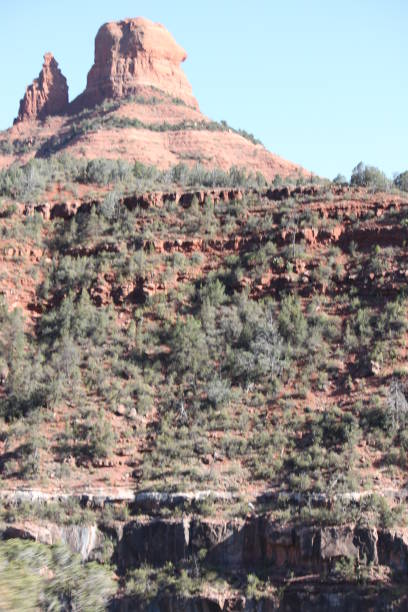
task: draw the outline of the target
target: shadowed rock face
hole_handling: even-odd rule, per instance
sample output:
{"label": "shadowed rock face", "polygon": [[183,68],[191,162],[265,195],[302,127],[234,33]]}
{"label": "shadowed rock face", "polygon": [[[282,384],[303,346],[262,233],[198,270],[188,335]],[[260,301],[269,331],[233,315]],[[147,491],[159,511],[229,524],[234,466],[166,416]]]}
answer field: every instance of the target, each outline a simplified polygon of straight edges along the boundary
{"label": "shadowed rock face", "polygon": [[17,117],[15,123],[26,120],[35,119],[43,119],[49,115],[54,115],[63,113],[67,109],[68,101],[68,88],[66,79],[61,72],[55,59],[51,53],[44,54],[44,63],[38,78],[34,80],[32,84],[28,86],[24,97],[20,102],[19,112]]}
{"label": "shadowed rock face", "polygon": [[[400,611],[407,610],[407,595],[405,591],[396,596],[386,585],[369,585],[367,589],[355,582],[336,578],[336,564],[341,560],[348,560],[352,567],[362,566],[376,568],[381,567],[403,585],[406,581],[408,544],[406,530],[390,530],[352,525],[332,526],[279,526],[265,516],[229,521],[196,518],[170,519],[153,518],[133,520],[125,525],[117,546],[117,558],[119,571],[124,574],[130,569],[144,565],[160,567],[170,562],[177,566],[205,551],[204,564],[237,577],[259,570],[266,572],[273,583],[280,585],[291,570],[296,580],[288,581],[278,597],[271,593],[258,601],[243,593],[233,594],[210,593],[181,601],[168,594],[159,595],[147,609],[160,612],[225,612],[229,611],[256,612],[282,612],[334,610],[341,612],[368,610],[375,612],[386,610]],[[110,608],[112,612],[138,612],[146,609],[146,603],[127,597],[115,600]]]}
{"label": "shadowed rock face", "polygon": [[399,572],[407,572],[407,540],[405,532],[394,532],[372,528],[361,528],[353,525],[329,527],[308,526],[302,527],[286,527],[276,526],[266,517],[249,518],[245,521],[235,520],[230,521],[192,520],[186,517],[182,520],[149,519],[131,521],[125,525],[118,549],[119,566],[122,571],[145,564],[156,566],[163,565],[169,561],[176,564],[201,550],[207,550],[206,560],[211,566],[233,571],[267,567],[271,576],[276,576],[289,569],[301,573],[327,573],[341,557],[377,565],[384,564]]}
{"label": "shadowed rock face", "polygon": [[83,107],[91,107],[102,102],[105,98],[121,98],[138,92],[144,87],[156,87],[196,108],[198,104],[193,96],[191,87],[179,64],[188,57],[183,48],[177,44],[169,32],[161,25],[144,18],[136,18],[104,24],[99,30],[95,40],[95,55],[94,64],[88,74],[86,90],[72,104],[72,108],[75,112]]}

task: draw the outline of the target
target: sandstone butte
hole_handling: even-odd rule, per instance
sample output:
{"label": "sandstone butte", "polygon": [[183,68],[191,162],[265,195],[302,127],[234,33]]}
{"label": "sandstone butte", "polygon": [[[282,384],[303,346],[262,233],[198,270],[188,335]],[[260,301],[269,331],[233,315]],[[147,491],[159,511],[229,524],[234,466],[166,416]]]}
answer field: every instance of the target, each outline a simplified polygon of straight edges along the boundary
{"label": "sandstone butte", "polygon": [[185,50],[177,44],[171,35],[162,25],[154,23],[144,18],[137,18],[104,24],[99,30],[95,40],[95,57],[94,64],[88,74],[86,90],[72,103],[72,108],[79,110],[84,107],[91,107],[108,98],[120,98],[135,94],[144,86],[154,86],[198,109],[198,103],[193,96],[191,87],[180,65],[187,57]]}
{"label": "sandstone butte", "polygon": [[[116,158],[138,161],[165,169],[182,161],[191,166],[198,162],[209,168],[219,167],[226,171],[232,166],[239,166],[253,172],[259,171],[270,181],[277,173],[284,177],[302,172],[302,168],[270,152],[263,146],[226,127],[214,129],[214,123],[201,113],[190,84],[181,67],[188,55],[164,27],[147,19],[139,17],[105,24],[99,29],[95,41],[94,63],[88,74],[86,88],[77,98],[69,103],[67,83],[51,53],[47,53],[41,73],[27,89],[13,127],[0,134],[0,141],[29,143],[29,151],[17,154],[0,155],[0,167],[5,167],[16,161],[23,164],[33,157],[48,156],[56,152],[48,143],[59,141],[58,151],[64,151],[73,156]],[[113,100],[117,103],[103,110],[103,121],[95,129],[73,132],[73,125],[80,125],[82,112],[86,109],[88,119],[102,116],[100,104]],[[135,127],[135,119],[142,123]],[[151,105],[145,100],[156,100]],[[118,118],[123,122],[117,127]]]}

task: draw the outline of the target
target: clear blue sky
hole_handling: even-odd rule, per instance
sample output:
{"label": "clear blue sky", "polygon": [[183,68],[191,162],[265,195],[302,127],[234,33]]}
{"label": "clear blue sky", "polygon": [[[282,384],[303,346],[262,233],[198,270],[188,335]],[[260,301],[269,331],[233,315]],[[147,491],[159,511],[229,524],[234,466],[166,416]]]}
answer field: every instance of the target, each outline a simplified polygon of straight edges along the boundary
{"label": "clear blue sky", "polygon": [[216,120],[226,119],[231,125],[253,132],[271,150],[321,175],[332,178],[339,172],[349,175],[352,169],[360,160],[378,166],[390,175],[408,168],[408,0],[206,0],[202,2],[167,0],[0,0],[0,47],[2,82],[0,101],[0,130],[10,126],[25,88],[41,70],[43,52],[52,51],[68,81],[71,100],[84,89],[87,73],[92,64],[94,37],[100,25],[107,21],[128,17],[145,16],[166,26],[190,56],[183,65],[203,112]]}

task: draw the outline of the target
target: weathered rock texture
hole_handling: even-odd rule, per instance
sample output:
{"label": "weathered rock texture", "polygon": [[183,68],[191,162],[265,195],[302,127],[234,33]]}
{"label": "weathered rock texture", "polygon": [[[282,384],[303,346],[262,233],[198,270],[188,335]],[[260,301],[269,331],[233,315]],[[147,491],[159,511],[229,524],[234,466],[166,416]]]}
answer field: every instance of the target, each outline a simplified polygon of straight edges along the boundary
{"label": "weathered rock texture", "polygon": [[[350,583],[337,574],[336,564],[341,560],[347,560],[350,567],[381,568],[400,585],[404,583],[407,570],[408,550],[406,530],[387,530],[349,525],[327,527],[313,526],[278,526],[267,517],[256,517],[245,520],[222,521],[184,517],[180,520],[152,519],[139,519],[125,524],[117,551],[117,559],[120,571],[125,574],[128,569],[145,565],[162,566],[170,561],[177,567],[206,550],[204,562],[210,567],[237,577],[256,571],[266,572],[271,581],[284,586],[279,595],[257,600],[249,598],[244,594],[210,596],[204,595],[182,601],[167,595],[153,601],[148,610],[160,612],[223,612],[239,610],[250,612],[294,611],[315,612],[322,610],[335,610],[339,612],[366,610],[378,611],[385,610],[401,611],[408,609],[405,589],[394,592],[384,584],[361,586],[351,576]],[[116,612],[145,611],[145,607],[130,597],[116,600],[111,609]],[[293,574],[292,579],[286,580],[289,572]]]}
{"label": "weathered rock texture", "polygon": [[44,61],[43,66],[38,78],[34,80],[32,84],[28,86],[24,97],[20,102],[19,112],[15,122],[33,119],[43,119],[47,116],[61,114],[67,109],[68,101],[68,88],[66,79],[60,70],[55,59],[51,53],[44,54]]}
{"label": "weathered rock texture", "polygon": [[64,544],[71,552],[80,554],[83,560],[93,559],[92,553],[102,545],[104,538],[102,532],[98,529],[96,525],[58,525],[53,523],[43,524],[38,524],[29,522],[21,524],[6,525],[1,535],[4,540],[16,538],[35,541],[48,545]]}
{"label": "weathered rock texture", "polygon": [[[278,612],[334,610],[341,612],[369,610],[376,612],[384,610],[401,611],[407,609],[407,591],[404,586],[408,569],[408,538],[406,529],[393,530],[353,525],[331,526],[293,526],[277,525],[267,516],[233,520],[205,519],[189,516],[178,519],[153,518],[144,516],[129,522],[86,525],[61,525],[31,521],[3,525],[0,529],[0,540],[15,538],[36,541],[48,545],[63,544],[86,560],[106,561],[106,551],[111,550],[111,560],[118,564],[119,574],[124,575],[133,568],[144,566],[162,567],[171,561],[177,568],[206,552],[203,565],[238,578],[253,572],[266,572],[273,584],[284,586],[280,593],[271,591],[261,599],[251,599],[244,591],[232,593],[204,590],[202,595],[185,599],[167,593],[159,594],[148,606],[137,598],[118,596],[110,605],[111,612],[124,612],[148,610],[155,612],[228,612],[238,610],[249,612]],[[387,575],[389,580],[382,584],[369,581],[364,587],[351,573],[348,580],[338,575],[337,564],[340,560],[348,560],[350,568],[366,567],[366,573],[373,570],[375,575]]]}
{"label": "weathered rock texture", "polygon": [[172,96],[179,98],[188,104],[198,108],[198,104],[192,93],[191,87],[179,64],[188,57],[183,48],[177,44],[171,35],[162,25],[154,23],[147,19],[139,17],[105,24],[99,29],[95,41],[95,55],[94,64],[88,74],[86,90],[72,103],[72,108],[76,111],[84,106],[91,107],[107,98],[121,98],[137,93],[146,87],[156,87]]}
{"label": "weathered rock texture", "polygon": [[168,520],[155,518],[136,520],[125,524],[118,550],[119,567],[122,571],[145,564],[156,566],[170,562],[177,564],[201,550],[207,550],[205,560],[213,567],[222,567],[226,572],[259,568],[269,568],[269,574],[277,576],[291,569],[298,575],[330,572],[337,560],[347,558],[363,564],[385,565],[401,575],[408,571],[408,542],[406,530],[378,530],[374,527],[344,526],[325,527],[313,526],[277,526],[266,517],[251,518],[247,520],[215,521],[211,519],[197,520],[186,517],[181,520]]}
{"label": "weathered rock texture", "polygon": [[239,596],[200,596],[182,600],[179,596],[161,597],[154,601],[147,608],[143,602],[140,606],[133,598],[119,598],[110,603],[110,612],[145,612],[146,608],[150,612],[300,612],[325,612],[329,611],[342,612],[360,612],[365,609],[374,612],[407,612],[407,595],[396,596],[391,589],[379,588],[373,590],[370,586],[349,585],[302,585],[296,584],[283,588],[278,596],[267,598],[247,598],[243,595]]}

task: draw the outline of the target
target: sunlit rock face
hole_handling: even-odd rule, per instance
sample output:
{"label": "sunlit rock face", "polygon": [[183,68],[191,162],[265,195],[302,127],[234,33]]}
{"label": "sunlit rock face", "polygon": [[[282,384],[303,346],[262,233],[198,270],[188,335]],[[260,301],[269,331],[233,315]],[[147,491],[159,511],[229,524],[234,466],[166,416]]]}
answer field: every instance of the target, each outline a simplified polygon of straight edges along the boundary
{"label": "sunlit rock face", "polygon": [[94,64],[88,74],[86,90],[73,102],[73,109],[77,110],[82,107],[91,107],[102,102],[105,98],[122,98],[136,93],[146,87],[156,87],[174,97],[182,99],[186,103],[198,109],[198,104],[192,93],[192,89],[180,65],[187,58],[187,54],[164,27],[147,19],[139,17],[105,24],[99,29],[95,41],[95,55]]}
{"label": "sunlit rock face", "polygon": [[61,114],[67,109],[68,101],[68,88],[66,79],[60,70],[56,61],[51,52],[44,55],[44,63],[38,78],[33,81],[33,83],[26,88],[26,92],[23,98],[20,102],[19,113],[14,123],[34,119],[43,119],[47,116]]}

